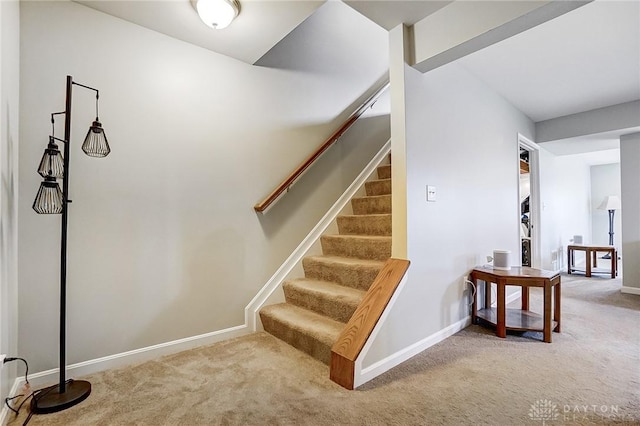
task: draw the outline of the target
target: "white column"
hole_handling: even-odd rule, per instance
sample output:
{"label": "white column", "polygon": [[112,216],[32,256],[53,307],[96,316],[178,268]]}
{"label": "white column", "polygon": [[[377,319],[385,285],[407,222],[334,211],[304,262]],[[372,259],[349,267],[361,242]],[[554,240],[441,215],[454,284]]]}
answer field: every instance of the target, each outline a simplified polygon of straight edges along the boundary
{"label": "white column", "polygon": [[400,25],[390,31],[389,47],[390,51],[389,59],[390,63],[391,126],[392,180],[392,257],[406,260],[407,254],[407,193],[406,152],[406,133],[405,70],[406,65],[411,59],[411,36],[410,31],[405,25]]}
{"label": "white column", "polygon": [[623,285],[622,292],[640,295],[640,173],[640,133],[628,134],[620,137],[620,147],[621,195],[622,207],[621,211],[622,227],[622,261]]}

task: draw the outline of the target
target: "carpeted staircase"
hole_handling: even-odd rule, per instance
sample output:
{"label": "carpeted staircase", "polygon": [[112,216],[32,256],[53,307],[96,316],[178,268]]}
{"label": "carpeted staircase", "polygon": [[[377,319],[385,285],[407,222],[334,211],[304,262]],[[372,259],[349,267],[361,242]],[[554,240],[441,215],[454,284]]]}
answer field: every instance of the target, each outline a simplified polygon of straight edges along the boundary
{"label": "carpeted staircase", "polygon": [[387,259],[391,256],[391,165],[384,165],[377,168],[378,180],[365,182],[366,196],[351,199],[353,215],[337,216],[339,235],[325,235],[321,236],[322,255],[304,257],[303,262],[305,277],[286,281],[283,285],[286,303],[267,306],[259,310],[264,330],[295,347],[328,364],[330,360],[331,348]]}

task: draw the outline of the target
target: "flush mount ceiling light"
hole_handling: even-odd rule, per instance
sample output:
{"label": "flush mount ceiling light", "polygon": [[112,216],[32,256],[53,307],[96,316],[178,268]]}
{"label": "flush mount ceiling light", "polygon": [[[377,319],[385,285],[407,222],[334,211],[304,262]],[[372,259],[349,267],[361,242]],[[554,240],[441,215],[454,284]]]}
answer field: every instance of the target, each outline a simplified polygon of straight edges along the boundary
{"label": "flush mount ceiling light", "polygon": [[231,23],[239,13],[240,5],[237,0],[191,0],[193,5],[201,19],[206,25],[214,29],[223,29],[230,25]]}

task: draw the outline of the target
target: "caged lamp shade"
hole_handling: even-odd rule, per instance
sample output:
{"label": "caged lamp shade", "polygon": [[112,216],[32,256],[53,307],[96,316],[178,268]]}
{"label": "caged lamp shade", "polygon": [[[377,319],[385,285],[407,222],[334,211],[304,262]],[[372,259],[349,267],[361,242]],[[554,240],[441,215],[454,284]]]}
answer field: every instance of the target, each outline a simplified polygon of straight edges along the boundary
{"label": "caged lamp shade", "polygon": [[53,137],[50,137],[48,146],[46,148],[38,168],[38,173],[44,178],[49,177],[60,178],[64,178],[64,170],[63,157],[54,141]]}
{"label": "caged lamp shade", "polygon": [[89,130],[82,145],[82,149],[85,153],[87,155],[91,157],[106,157],[111,151],[103,128],[100,122],[97,120],[94,121]]}
{"label": "caged lamp shade", "polygon": [[47,176],[41,184],[32,207],[39,214],[58,214],[62,213],[63,207],[63,194],[55,177]]}

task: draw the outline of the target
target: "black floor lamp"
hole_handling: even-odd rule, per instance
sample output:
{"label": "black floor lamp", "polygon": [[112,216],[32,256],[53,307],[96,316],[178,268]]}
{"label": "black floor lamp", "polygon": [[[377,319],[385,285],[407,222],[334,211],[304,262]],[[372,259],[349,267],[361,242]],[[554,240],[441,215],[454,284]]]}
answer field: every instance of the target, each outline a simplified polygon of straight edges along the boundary
{"label": "black floor lamp", "polygon": [[[598,208],[602,210],[608,210],[609,218],[609,245],[612,246],[614,245],[614,218],[615,210],[621,209],[621,202],[618,196],[614,195],[608,195],[603,201]],[[605,259],[609,259],[612,257],[608,253],[601,258]]]}
{"label": "black floor lamp", "polygon": [[[81,149],[89,156],[96,157],[106,157],[110,152],[110,148],[98,117],[98,108],[99,90],[74,82],[72,76],[67,76],[66,85],[66,100],[64,112],[51,113],[52,133],[37,171],[44,179],[40,186],[32,207],[38,214],[62,214],[61,227],[60,308],[59,384],[35,394],[31,402],[31,412],[40,414],[61,411],[79,403],[88,397],[91,392],[91,384],[87,381],[66,379],[66,290],[68,205],[72,201],[68,198],[69,192],[69,174],[72,90],[74,85],[95,91],[96,95],[96,118],[90,127]],[[63,139],[56,138],[54,133],[55,115],[65,114],[65,130]],[[64,156],[59,152],[56,141],[62,142],[64,146]],[[60,189],[57,179],[63,179],[63,190]]]}

